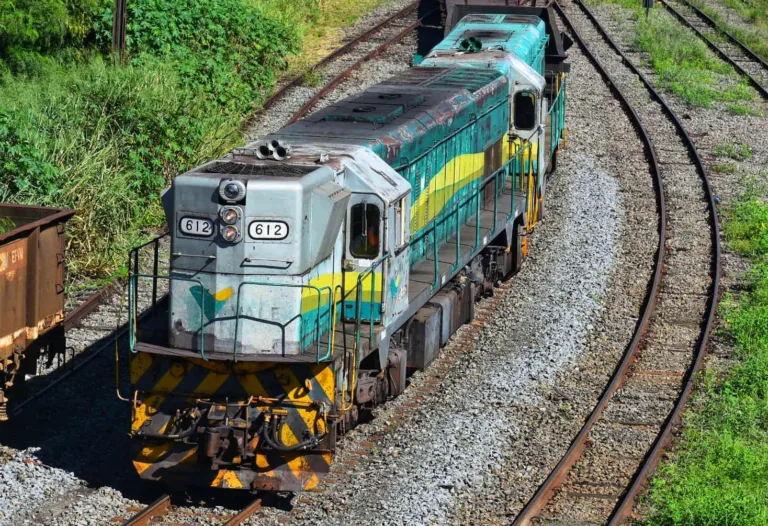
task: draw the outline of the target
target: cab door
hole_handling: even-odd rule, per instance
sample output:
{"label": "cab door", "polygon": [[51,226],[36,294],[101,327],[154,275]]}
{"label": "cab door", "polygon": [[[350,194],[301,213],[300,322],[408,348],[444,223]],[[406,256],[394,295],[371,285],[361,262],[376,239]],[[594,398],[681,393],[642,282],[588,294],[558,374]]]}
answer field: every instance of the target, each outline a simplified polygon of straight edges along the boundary
{"label": "cab door", "polygon": [[545,147],[546,141],[546,104],[542,92],[528,85],[518,85],[513,96],[510,128],[510,132],[522,146],[526,143],[530,143],[530,148],[523,158],[524,173],[527,180],[523,186],[527,194],[527,216],[526,223],[529,229],[534,226],[539,217],[540,206],[544,193],[546,157]]}
{"label": "cab door", "polygon": [[347,213],[345,255],[343,267],[344,279],[344,317],[350,320],[359,318],[364,321],[380,322],[383,311],[382,294],[385,281],[386,261],[382,261],[385,254],[385,215],[382,201],[375,196],[353,193]]}

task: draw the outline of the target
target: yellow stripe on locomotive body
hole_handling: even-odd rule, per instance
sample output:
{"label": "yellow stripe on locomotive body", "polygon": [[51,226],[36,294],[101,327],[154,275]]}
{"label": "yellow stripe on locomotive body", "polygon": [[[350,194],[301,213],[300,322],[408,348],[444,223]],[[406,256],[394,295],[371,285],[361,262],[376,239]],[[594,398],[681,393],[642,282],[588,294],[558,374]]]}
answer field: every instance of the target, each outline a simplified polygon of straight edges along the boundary
{"label": "yellow stripe on locomotive body", "polygon": [[[514,269],[524,233],[535,225],[545,189],[544,173],[561,143],[564,126],[565,55],[547,55],[546,68],[555,72],[548,87],[543,74],[550,37],[561,50],[560,34],[544,22],[545,9],[524,10],[525,16],[469,14],[418,66],[324,109],[265,138],[178,176],[163,199],[171,237],[168,308],[145,320],[139,320],[136,304],[139,284],[154,278],[135,273],[130,276],[130,402],[134,468],[141,478],[178,485],[251,490],[301,491],[315,488],[329,472],[338,434],[358,422],[358,410],[370,408],[405,389],[405,368],[424,368],[461,323],[471,320],[473,299]],[[498,35],[483,48],[476,35]]]}

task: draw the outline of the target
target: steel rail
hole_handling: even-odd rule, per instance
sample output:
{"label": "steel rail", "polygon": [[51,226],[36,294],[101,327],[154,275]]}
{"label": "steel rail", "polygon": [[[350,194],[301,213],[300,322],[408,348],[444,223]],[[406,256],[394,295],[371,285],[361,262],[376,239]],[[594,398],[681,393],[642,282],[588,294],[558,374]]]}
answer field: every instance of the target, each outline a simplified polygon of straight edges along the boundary
{"label": "steel rail", "polygon": [[[395,13],[337,49],[327,56],[310,67],[303,73],[311,73],[326,65],[336,58],[347,53],[359,44],[388,25],[395,21],[408,15],[418,8],[419,2],[416,1]],[[301,84],[303,75],[297,75],[276,91],[265,101],[261,109],[255,113],[254,117],[262,113],[273,105],[284,96],[288,90]]]}
{"label": "steel rail", "polygon": [[170,495],[165,494],[156,500],[128,520],[122,523],[122,526],[148,526],[153,518],[165,515],[169,511],[171,503]]}
{"label": "steel rail", "polygon": [[678,0],[693,11],[708,25],[720,33],[724,35],[735,45],[751,58],[762,65],[768,71],[768,63],[760,56],[740,40],[727,30],[719,26],[716,21],[688,0]]}
{"label": "steel rail", "polygon": [[768,89],[764,86],[756,79],[739,65],[735,60],[726,53],[709,38],[689,21],[685,16],[672,6],[666,0],[658,0],[664,7],[668,11],[683,25],[694,32],[698,37],[702,39],[709,48],[720,58],[732,66],[738,73],[747,78],[749,82],[760,94],[764,99],[768,100]]}
{"label": "steel rail", "polygon": [[416,29],[431,12],[419,18],[416,22],[409,25],[357,61],[352,65],[329,82],[322,89],[306,102],[301,107],[292,117],[288,122],[289,124],[297,121],[308,114],[317,104],[320,100],[338,87],[352,73],[358,69],[365,63],[380,55],[392,45],[400,41]]}
{"label": "steel rail", "polygon": [[622,385],[629,367],[634,361],[648,327],[657,302],[661,281],[667,234],[667,229],[665,195],[658,156],[647,130],[637,112],[627,97],[614,81],[612,77],[586,43],[556,1],[552,5],[568,27],[574,39],[626,111],[632,124],[640,138],[649,161],[649,169],[656,195],[656,201],[659,224],[658,228],[659,238],[654,259],[652,279],[641,310],[641,315],[635,327],[632,339],[626,348],[619,363],[613,373],[610,380],[589,417],[580,431],[571,443],[565,454],[544,482],[516,518],[513,525],[530,525],[551,499],[587,446],[589,435],[616,392]]}
{"label": "steel rail", "polygon": [[262,499],[257,497],[256,499],[230,519],[223,526],[238,526],[245,520],[251,516],[262,507]]}
{"label": "steel rail", "polygon": [[[672,411],[665,420],[659,433],[632,480],[613,510],[608,520],[609,526],[617,526],[630,518],[635,501],[648,477],[658,464],[663,451],[671,439],[673,430],[679,425],[683,410],[691,394],[696,374],[701,368],[706,354],[720,290],[721,254],[718,216],[714,197],[708,176],[694,143],[675,113],[634,63],[630,61],[587,7],[579,0],[574,0],[574,4],[582,11],[608,45],[621,57],[622,61],[639,79],[648,92],[651,99],[659,103],[663,111],[672,122],[689,151],[690,156],[701,178],[711,219],[712,255],[712,287],[708,298],[704,324],[697,343],[695,357],[684,378],[684,386]],[[552,493],[544,491],[540,488],[532,500],[551,497]],[[514,524],[527,524],[535,515],[528,515],[522,519],[518,518]],[[572,28],[572,24],[560,6],[556,7],[565,22]],[[540,510],[546,503],[529,502],[523,512],[535,505]],[[565,477],[567,473],[559,476],[554,471],[547,480]],[[577,40],[581,37],[574,31],[574,36]],[[554,470],[561,469],[562,461]]]}

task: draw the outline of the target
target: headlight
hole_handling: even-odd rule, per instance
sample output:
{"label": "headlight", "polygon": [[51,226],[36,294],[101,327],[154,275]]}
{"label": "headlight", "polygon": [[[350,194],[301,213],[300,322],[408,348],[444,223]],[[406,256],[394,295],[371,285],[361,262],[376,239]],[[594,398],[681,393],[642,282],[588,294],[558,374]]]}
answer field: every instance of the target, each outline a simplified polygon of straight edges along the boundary
{"label": "headlight", "polygon": [[233,242],[237,240],[239,236],[239,232],[237,228],[233,226],[227,226],[222,229],[221,234],[225,241],[229,242]]}
{"label": "headlight", "polygon": [[239,214],[237,210],[233,208],[222,208],[220,215],[222,221],[228,225],[234,225],[239,219]]}
{"label": "headlight", "polygon": [[222,180],[219,189],[219,194],[222,199],[226,201],[231,201],[235,202],[240,201],[245,197],[246,191],[246,186],[242,181],[231,179],[227,180]]}

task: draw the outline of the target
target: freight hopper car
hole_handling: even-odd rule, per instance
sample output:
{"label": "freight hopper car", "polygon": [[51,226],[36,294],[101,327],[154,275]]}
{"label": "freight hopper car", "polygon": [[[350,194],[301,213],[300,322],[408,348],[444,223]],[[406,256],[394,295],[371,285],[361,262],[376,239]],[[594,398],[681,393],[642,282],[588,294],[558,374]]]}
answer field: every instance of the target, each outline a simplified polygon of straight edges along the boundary
{"label": "freight hopper car", "polygon": [[[326,108],[267,137],[179,176],[163,198],[171,233],[172,259],[168,276],[131,274],[130,393],[124,393],[132,408],[133,465],[142,478],[175,484],[265,490],[311,490],[329,471],[338,434],[356,424],[370,408],[405,389],[407,369],[424,369],[460,325],[472,319],[475,298],[493,291],[494,283],[519,269],[525,250],[524,238],[538,220],[546,173],[550,168],[564,132],[565,68],[561,56],[546,55],[548,40],[561,38],[556,28],[538,15],[472,15],[462,20],[420,65]],[[166,311],[137,323],[135,297],[140,282],[170,280]],[[547,83],[545,68],[560,68]]]}
{"label": "freight hopper car", "polygon": [[26,376],[36,374],[39,356],[45,355],[50,365],[55,357],[63,355],[65,348],[64,321],[64,283],[65,273],[63,256],[65,244],[65,224],[75,213],[70,210],[0,203],[0,422],[8,419],[8,401],[18,401]]}

